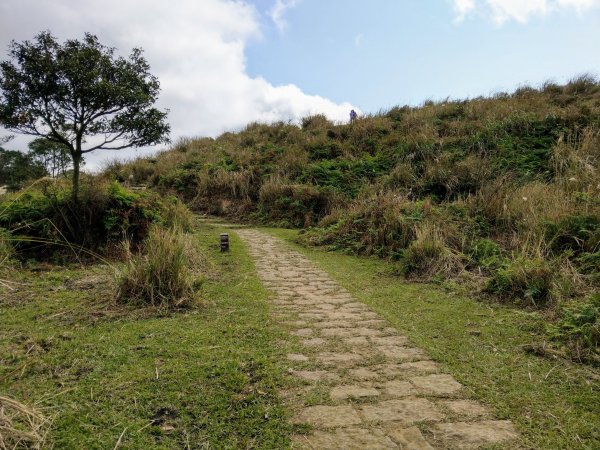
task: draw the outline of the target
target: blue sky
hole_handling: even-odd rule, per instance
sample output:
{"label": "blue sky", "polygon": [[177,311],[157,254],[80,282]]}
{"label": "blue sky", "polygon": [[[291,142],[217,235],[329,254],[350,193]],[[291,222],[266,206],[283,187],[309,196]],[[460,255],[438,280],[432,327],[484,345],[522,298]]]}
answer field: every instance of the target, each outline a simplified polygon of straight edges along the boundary
{"label": "blue sky", "polygon": [[[81,38],[86,31],[97,35],[102,43],[116,47],[119,54],[127,55],[134,46],[143,48],[153,73],[159,78],[162,90],[157,106],[168,110],[173,142],[182,137],[211,136],[241,129],[251,122],[289,121],[296,124],[305,115],[323,113],[336,122],[347,121],[351,107],[370,114],[403,103],[417,105],[428,99],[461,98],[487,95],[504,90],[511,91],[523,83],[538,84],[550,78],[561,82],[585,71],[600,75],[600,0],[201,0],[0,0],[0,59],[5,59],[9,41],[31,39],[42,30],[49,30],[60,39]],[[108,159],[123,158],[154,152],[157,148],[111,152],[95,152],[87,157],[88,168],[98,168]],[[6,147],[25,150],[29,138],[16,136]],[[0,136],[9,134],[0,128]]]}
{"label": "blue sky", "polygon": [[[600,7],[581,12],[573,8],[566,8],[544,14],[532,14],[525,24],[511,19],[501,24],[485,13],[470,15],[459,22],[451,1],[406,1],[376,0],[368,1],[302,0],[285,12],[287,26],[282,30],[267,22],[263,40],[251,41],[246,52],[248,72],[252,76],[263,76],[274,84],[294,83],[307,93],[322,95],[336,102],[348,101],[365,111],[373,112],[399,104],[418,104],[427,99],[472,97],[515,88],[522,83],[538,84],[549,79],[564,81],[581,72],[600,73]],[[259,11],[268,11],[272,2],[264,0],[254,2]]]}

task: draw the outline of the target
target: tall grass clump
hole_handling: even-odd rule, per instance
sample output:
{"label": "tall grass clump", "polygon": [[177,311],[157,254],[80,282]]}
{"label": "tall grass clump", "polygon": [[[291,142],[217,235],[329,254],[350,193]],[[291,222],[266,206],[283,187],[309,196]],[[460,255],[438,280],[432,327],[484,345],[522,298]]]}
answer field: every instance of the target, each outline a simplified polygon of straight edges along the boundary
{"label": "tall grass clump", "polygon": [[153,226],[150,231],[144,243],[144,251],[136,255],[128,254],[125,266],[117,275],[117,289],[116,298],[118,302],[138,306],[149,306],[163,308],[180,308],[189,306],[193,303],[195,296],[195,270],[198,264],[190,238],[180,230]]}
{"label": "tall grass clump", "polygon": [[444,239],[439,229],[434,225],[426,223],[416,228],[416,238],[408,247],[404,253],[402,261],[402,270],[404,274],[411,277],[428,279],[436,276],[445,278],[458,273],[464,268],[461,255],[457,252],[452,250],[445,244]]}

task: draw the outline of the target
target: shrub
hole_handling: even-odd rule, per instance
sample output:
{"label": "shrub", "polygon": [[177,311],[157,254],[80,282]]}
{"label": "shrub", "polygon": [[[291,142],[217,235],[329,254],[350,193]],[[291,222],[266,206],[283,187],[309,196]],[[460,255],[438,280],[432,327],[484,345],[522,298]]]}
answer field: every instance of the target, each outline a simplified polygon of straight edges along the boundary
{"label": "shrub", "polygon": [[486,238],[482,238],[473,243],[472,247],[471,247],[469,256],[479,265],[489,269],[496,267],[502,262],[502,250],[496,242]]}
{"label": "shrub", "polygon": [[144,253],[134,256],[128,254],[127,261],[124,269],[117,274],[117,289],[116,298],[119,303],[125,303],[140,306],[150,306],[164,308],[184,307],[192,304],[195,296],[195,279],[193,269],[197,264],[189,237],[179,230],[167,229],[155,226],[150,231],[144,243]]}
{"label": "shrub", "polygon": [[552,283],[554,278],[554,270],[548,263],[541,259],[527,259],[523,257],[518,257],[511,261],[507,261],[493,273],[492,277],[489,281],[486,289],[500,297],[504,298],[524,301],[527,305],[540,306],[547,305],[551,298]]}
{"label": "shrub", "polygon": [[545,222],[546,235],[549,247],[556,253],[561,253],[568,250],[578,253],[585,251],[592,251],[600,246],[600,217],[580,214],[566,216],[556,222]]}
{"label": "shrub", "polygon": [[586,300],[572,304],[562,308],[559,320],[555,325],[549,326],[549,333],[553,339],[562,343],[566,346],[572,357],[580,361],[584,361],[590,359],[594,359],[597,363],[600,362],[600,354],[599,350],[600,342],[600,294],[595,294]]}
{"label": "shrub", "polygon": [[337,209],[319,223],[320,229],[308,233],[302,239],[314,245],[324,245],[336,249],[348,249],[359,254],[374,255],[396,259],[415,237],[414,224],[422,219],[422,210],[420,206],[392,193],[386,192],[360,197],[348,206],[343,208]]}
{"label": "shrub", "polygon": [[261,186],[259,197],[259,211],[263,219],[286,226],[301,227],[307,227],[314,224],[329,212],[335,200],[335,196],[331,190],[326,188],[320,188],[310,185],[294,184],[278,179],[272,179]]}
{"label": "shrub", "polygon": [[420,278],[430,278],[436,276],[448,277],[457,273],[463,269],[462,258],[458,253],[454,252],[447,247],[439,230],[433,225],[428,224],[417,227],[416,238],[408,247],[404,253],[401,262],[401,267],[402,271],[406,276]]}
{"label": "shrub", "polygon": [[[153,191],[143,191],[133,192],[123,187],[116,182],[108,183],[97,180],[89,180],[82,186],[78,204],[74,205],[71,200],[70,190],[62,184],[56,183],[37,190],[31,190],[12,197],[0,205],[0,226],[10,230],[12,234],[20,237],[16,250],[25,252],[28,256],[48,257],[62,251],[69,250],[69,246],[82,247],[90,251],[104,251],[124,239],[130,240],[133,245],[139,245],[147,235],[150,225],[154,223],[182,221],[181,208],[172,204],[173,200],[163,200]],[[169,212],[169,208],[179,209],[179,212],[173,211]]]}

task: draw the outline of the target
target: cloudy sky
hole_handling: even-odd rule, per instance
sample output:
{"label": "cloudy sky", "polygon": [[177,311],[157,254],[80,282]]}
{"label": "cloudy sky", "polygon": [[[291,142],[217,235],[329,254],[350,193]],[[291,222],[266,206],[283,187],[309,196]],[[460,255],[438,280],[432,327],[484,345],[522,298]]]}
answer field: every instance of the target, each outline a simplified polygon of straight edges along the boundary
{"label": "cloudy sky", "polygon": [[[227,130],[238,130],[251,121],[295,120],[308,114],[323,113],[337,121],[346,120],[351,107],[363,112],[374,112],[400,104],[418,104],[427,99],[472,97],[515,88],[523,83],[538,84],[549,79],[561,82],[585,71],[600,75],[600,0],[369,0],[101,0],[0,0],[0,58],[4,60],[9,41],[31,39],[41,30],[50,30],[59,38],[81,37],[86,30],[99,36],[100,40],[126,54],[134,47],[142,47],[162,87],[159,107],[168,108],[173,140],[183,136],[215,136]],[[99,152],[88,157],[88,168],[94,168],[117,153]],[[26,141],[19,137],[6,147],[24,147]],[[130,150],[117,154],[126,157],[142,153]]]}

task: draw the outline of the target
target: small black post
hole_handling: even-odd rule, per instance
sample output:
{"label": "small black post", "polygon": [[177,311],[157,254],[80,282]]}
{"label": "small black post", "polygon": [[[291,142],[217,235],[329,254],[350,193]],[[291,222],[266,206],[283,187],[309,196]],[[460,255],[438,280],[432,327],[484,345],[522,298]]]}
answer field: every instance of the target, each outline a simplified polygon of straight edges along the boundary
{"label": "small black post", "polygon": [[229,235],[226,233],[221,233],[220,236],[220,248],[221,252],[225,252],[229,250]]}

